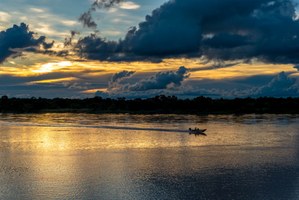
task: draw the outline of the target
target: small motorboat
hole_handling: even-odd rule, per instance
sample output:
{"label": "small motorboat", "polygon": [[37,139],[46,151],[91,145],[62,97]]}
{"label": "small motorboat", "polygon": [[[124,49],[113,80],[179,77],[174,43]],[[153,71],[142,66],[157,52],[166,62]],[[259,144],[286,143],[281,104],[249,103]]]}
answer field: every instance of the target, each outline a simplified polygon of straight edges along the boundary
{"label": "small motorboat", "polygon": [[192,135],[190,134],[199,135],[205,135],[206,137],[206,134],[204,132],[208,129],[201,129],[197,128],[193,129],[189,128],[189,134]]}

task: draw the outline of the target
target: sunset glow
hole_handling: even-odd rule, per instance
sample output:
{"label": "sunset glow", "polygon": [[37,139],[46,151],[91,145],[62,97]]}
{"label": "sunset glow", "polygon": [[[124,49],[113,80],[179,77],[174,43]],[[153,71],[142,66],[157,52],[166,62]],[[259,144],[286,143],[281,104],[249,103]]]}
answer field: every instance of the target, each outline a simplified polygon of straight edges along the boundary
{"label": "sunset glow", "polygon": [[[16,7],[14,2],[6,0],[0,3],[0,17],[2,37],[12,43],[4,47],[0,56],[0,72],[3,82],[0,86],[0,94],[11,96],[33,96],[37,95],[47,97],[92,97],[99,91],[107,97],[117,97],[121,96],[132,97],[144,96],[145,92],[150,97],[162,92],[179,96],[184,92],[184,97],[188,97],[187,93],[201,95],[203,91],[220,96],[232,90],[237,91],[246,89],[246,95],[239,97],[256,96],[255,91],[269,84],[282,72],[290,79],[297,79],[298,75],[296,56],[286,54],[283,49],[290,44],[289,49],[295,49],[291,45],[296,44],[296,32],[292,38],[285,35],[286,40],[284,45],[277,42],[282,36],[269,30],[257,29],[244,23],[235,22],[235,30],[224,30],[219,24],[230,28],[226,21],[220,21],[205,27],[198,27],[197,19],[202,18],[206,15],[200,4],[195,2],[193,6],[185,5],[187,10],[193,8],[195,20],[190,19],[181,11],[180,2],[168,2],[160,1],[146,2],[142,0],[134,1],[122,1],[118,4],[113,2],[109,8],[103,9],[97,6],[92,9],[97,11],[81,15],[90,8],[90,1],[73,3],[73,11],[61,7],[59,1],[45,4],[25,0],[26,8]],[[298,22],[295,0],[293,7],[295,11],[289,10],[280,3],[257,4],[250,14],[244,14],[244,18],[255,20],[257,28],[262,20],[268,26],[274,26],[277,30],[282,23],[280,14],[271,17],[279,21],[275,25],[266,16],[270,13],[258,14],[264,12],[263,5],[272,9],[280,6],[281,10],[286,9],[281,15],[288,14],[293,17],[282,18],[295,26]],[[158,82],[160,89],[155,91],[150,86],[142,92],[134,91],[123,91],[124,85],[143,84],[143,80],[153,80],[160,76],[168,75],[177,71],[182,66],[189,70],[176,86],[170,90],[173,80],[167,80],[167,84]],[[175,21],[176,18],[164,18],[151,11],[157,8],[161,13],[171,14],[167,10],[171,4],[181,20]],[[18,33],[27,40],[24,44],[14,44],[17,40],[9,35],[14,32]],[[128,77],[120,77],[117,83],[111,83],[111,78],[127,71],[133,73]],[[298,87],[297,80],[295,85],[286,85],[282,90]],[[227,17],[233,21],[235,11],[231,10]],[[272,44],[282,45],[278,46],[267,49]],[[268,39],[262,47],[263,37]],[[130,33],[134,34],[132,40],[128,38]],[[146,32],[147,26],[154,30]],[[142,21],[146,26],[137,25]],[[213,5],[210,9],[219,9]],[[44,88],[48,88],[52,92],[47,92]],[[146,15],[156,20],[151,21]],[[90,17],[90,22],[83,17]],[[276,38],[275,43],[269,40]],[[218,11],[219,16],[224,9]],[[113,85],[114,89],[108,88]],[[78,20],[80,15],[84,16]],[[164,7],[159,8],[163,3]],[[18,89],[22,85],[22,90]],[[131,26],[132,30],[128,32]]]}

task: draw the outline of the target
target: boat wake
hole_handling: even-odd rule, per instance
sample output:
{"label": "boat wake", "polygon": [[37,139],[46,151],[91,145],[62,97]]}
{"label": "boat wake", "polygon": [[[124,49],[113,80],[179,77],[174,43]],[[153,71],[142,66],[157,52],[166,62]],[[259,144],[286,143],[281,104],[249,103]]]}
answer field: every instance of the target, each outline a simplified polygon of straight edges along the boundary
{"label": "boat wake", "polygon": [[123,130],[142,131],[148,131],[163,132],[182,133],[188,133],[188,131],[186,130],[171,129],[161,128],[152,128],[144,127],[124,126],[117,126],[97,125],[93,125],[73,124],[48,124],[36,123],[20,122],[16,122],[0,121],[0,125],[7,126],[14,126],[35,127],[39,127],[58,128],[85,128],[102,129],[119,130]]}
{"label": "boat wake", "polygon": [[151,128],[146,128],[132,127],[128,127],[112,126],[101,126],[99,127],[105,129],[122,130],[128,130],[145,131],[149,131],[166,132],[172,132],[179,133],[177,132],[186,133],[189,131],[185,130],[181,130],[171,129],[167,129]]}

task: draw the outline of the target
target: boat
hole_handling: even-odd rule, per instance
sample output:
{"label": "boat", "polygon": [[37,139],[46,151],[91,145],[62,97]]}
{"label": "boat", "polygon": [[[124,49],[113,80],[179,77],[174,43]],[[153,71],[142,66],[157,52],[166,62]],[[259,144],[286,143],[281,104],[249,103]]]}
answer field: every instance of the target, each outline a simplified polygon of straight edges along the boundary
{"label": "boat", "polygon": [[192,135],[190,134],[199,135],[206,135],[204,132],[208,129],[199,129],[197,128],[193,129],[189,128],[189,134]]}

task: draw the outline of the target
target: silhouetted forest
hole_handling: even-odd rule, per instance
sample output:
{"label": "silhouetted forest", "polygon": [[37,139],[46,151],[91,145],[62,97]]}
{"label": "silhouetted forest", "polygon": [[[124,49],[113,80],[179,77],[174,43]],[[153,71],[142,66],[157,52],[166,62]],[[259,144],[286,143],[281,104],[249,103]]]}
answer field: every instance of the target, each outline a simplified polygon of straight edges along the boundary
{"label": "silhouetted forest", "polygon": [[57,112],[73,112],[96,113],[141,113],[149,114],[153,113],[162,114],[166,113],[181,114],[238,114],[261,113],[278,113],[299,114],[299,98],[267,98],[269,97],[253,99],[255,98],[235,99],[213,99],[205,97],[199,97],[192,99],[179,99],[174,96],[167,96],[161,95],[153,98],[126,100],[125,98],[111,99],[110,98],[104,99],[100,97],[81,99],[70,99],[56,98],[52,99],[38,98],[9,98],[6,96],[2,96],[0,100],[0,113],[34,113]]}

